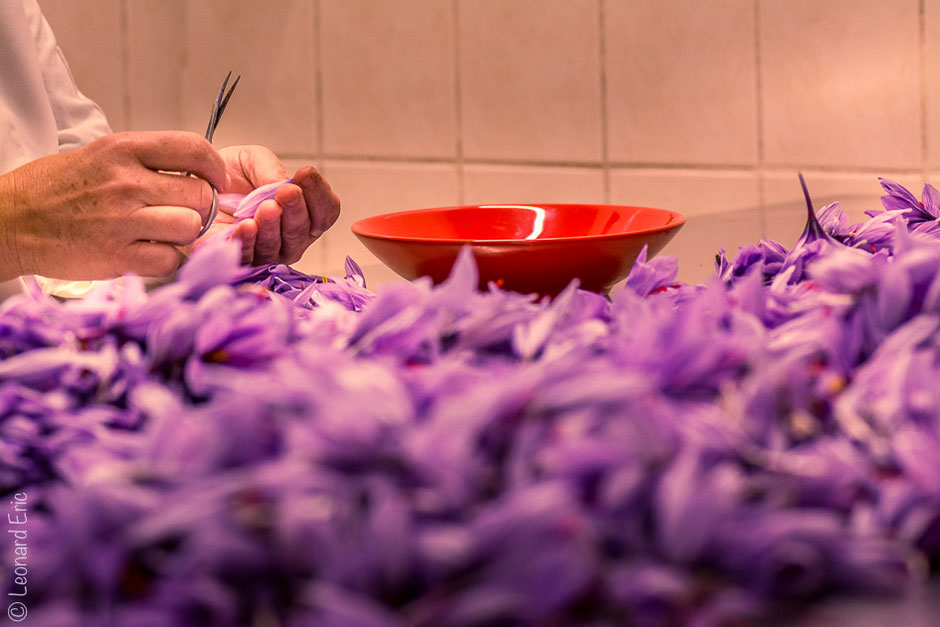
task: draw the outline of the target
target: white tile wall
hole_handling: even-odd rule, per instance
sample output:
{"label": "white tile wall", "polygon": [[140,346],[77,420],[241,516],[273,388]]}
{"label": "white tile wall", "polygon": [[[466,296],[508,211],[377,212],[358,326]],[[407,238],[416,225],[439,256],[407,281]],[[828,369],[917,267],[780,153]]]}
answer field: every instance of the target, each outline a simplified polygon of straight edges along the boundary
{"label": "white tile wall", "polygon": [[655,2],[624,2],[620,0],[604,0],[607,104],[610,159],[621,162],[662,163],[754,164],[757,159],[757,67],[755,51],[755,10],[753,0],[725,0],[721,2],[702,2],[698,0],[659,0]]}
{"label": "white tile wall", "polygon": [[485,165],[467,165],[463,172],[464,194],[462,202],[468,204],[545,202],[568,203],[605,203],[604,172],[599,169],[564,167]]}
{"label": "white tile wall", "polygon": [[920,31],[918,0],[767,0],[759,3],[761,44],[763,129],[766,162],[783,165],[879,168],[917,168],[923,165],[921,142]]}
{"label": "white tile wall", "polygon": [[804,216],[795,170],[804,170],[817,206],[839,198],[855,217],[879,199],[879,173],[919,190],[925,177],[940,166],[940,0],[658,0],[652,3],[615,0],[314,0],[39,0],[56,32],[81,88],[101,103],[116,129],[179,128],[203,132],[211,101],[227,69],[244,76],[219,131],[216,143],[261,143],[276,149],[293,169],[311,161],[323,171],[343,200],[343,218],[299,263],[304,270],[338,272],[348,252],[381,281],[390,279],[347,229],[355,219],[384,211],[460,203],[537,201],[604,202],[671,207],[688,215],[687,225],[666,251],[679,254],[682,278],[696,280],[710,275],[716,247],[733,250],[764,235],[789,243],[800,233]]}
{"label": "white tile wall", "polygon": [[925,97],[926,127],[925,140],[927,151],[928,165],[933,168],[940,166],[940,0],[924,0],[924,40],[923,55],[925,66]]}
{"label": "white tile wall", "polygon": [[749,211],[757,213],[760,205],[757,173],[749,171],[724,171],[636,168],[615,169],[611,174],[611,201],[615,203],[666,208],[677,211],[686,216]]}
{"label": "white tile wall", "polygon": [[281,160],[289,175],[293,175],[299,168],[309,165],[321,170],[323,166],[321,161],[313,158],[295,157],[283,157]]}
{"label": "white tile wall", "polygon": [[611,174],[611,201],[615,203],[673,209],[686,216],[687,222],[661,253],[678,255],[680,269],[679,279],[692,282],[703,281],[714,274],[714,256],[721,246],[731,254],[740,246],[757,242],[761,235],[761,221],[758,176],[753,172],[723,172],[632,168],[616,170]]}
{"label": "white tile wall", "polygon": [[597,0],[459,0],[459,63],[463,150],[466,157],[541,161],[600,161],[602,157],[600,38],[599,6]]}
{"label": "white tile wall", "polygon": [[451,3],[437,0],[324,0],[321,4],[321,51],[324,126],[323,149],[328,155],[381,155],[393,157],[455,157],[457,151],[454,10]]}
{"label": "white tile wall", "polygon": [[79,81],[79,88],[102,107],[108,117],[113,130],[120,131],[128,127],[124,92],[126,61],[123,32],[123,0],[42,0],[41,7],[49,23],[53,26],[58,44],[65,54],[73,74]]}
{"label": "white tile wall", "polygon": [[221,2],[210,0],[188,0],[186,4],[186,62],[182,69],[181,94],[185,126],[189,129],[204,131],[212,103],[227,72],[231,70],[242,78],[220,124],[215,140],[218,145],[263,143],[280,153],[314,154],[317,144],[314,61],[314,4],[306,0],[228,0]]}
{"label": "white tile wall", "polygon": [[677,277],[680,281],[695,283],[705,282],[715,276],[715,256],[722,247],[728,258],[733,258],[739,246],[757,243],[761,236],[761,224],[759,215],[753,212],[734,212],[729,213],[688,216],[686,224],[660,254],[676,255],[679,262],[679,269]]}
{"label": "white tile wall", "polygon": [[409,209],[456,205],[458,201],[458,171],[456,166],[449,164],[376,163],[366,162],[328,161],[323,164],[322,171],[342,201],[341,215],[335,226],[322,237],[325,250],[325,269],[331,273],[339,272],[348,254],[364,267],[380,263],[358,240],[349,229],[356,220],[378,214]]}
{"label": "white tile wall", "polygon": [[128,71],[126,88],[128,100],[128,127],[135,130],[198,129],[188,127],[184,121],[181,97],[182,87],[181,69],[186,65],[186,7],[184,3],[161,0],[135,0],[127,4],[127,19]]}

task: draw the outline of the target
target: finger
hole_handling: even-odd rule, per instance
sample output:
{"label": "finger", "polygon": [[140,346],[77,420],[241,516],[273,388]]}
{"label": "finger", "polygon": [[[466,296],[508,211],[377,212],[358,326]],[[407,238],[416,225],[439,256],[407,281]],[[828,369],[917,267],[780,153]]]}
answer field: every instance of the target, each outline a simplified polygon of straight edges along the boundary
{"label": "finger", "polygon": [[124,142],[142,165],[150,169],[174,172],[189,172],[207,181],[219,190],[226,189],[228,182],[228,176],[223,159],[207,140],[194,133],[179,131],[160,131],[158,132],[139,132],[122,134],[122,138],[116,141]]}
{"label": "finger", "polygon": [[132,271],[142,276],[163,277],[171,275],[178,268],[181,258],[180,253],[172,246],[168,244],[145,241],[136,241],[127,248],[126,267]]}
{"label": "finger", "polygon": [[256,242],[258,227],[257,222],[253,219],[247,219],[238,223],[232,232],[232,237],[242,242],[242,265],[251,265],[254,261]]}
{"label": "finger", "polygon": [[328,183],[318,171],[311,166],[305,166],[297,170],[293,178],[296,184],[302,189],[310,219],[310,236],[315,239],[332,226],[338,218],[340,213],[340,201]]}
{"label": "finger", "polygon": [[276,263],[279,259],[281,244],[281,230],[280,226],[281,216],[281,209],[274,200],[267,200],[260,205],[253,219],[257,224],[257,231],[253,263],[255,264]]}
{"label": "finger", "polygon": [[261,146],[238,146],[225,148],[220,151],[227,164],[230,173],[233,186],[229,191],[246,194],[256,188],[266,184],[286,180],[289,175],[277,156],[268,148]]}
{"label": "finger", "polygon": [[135,234],[138,240],[160,242],[183,246],[193,242],[199,234],[203,224],[200,214],[188,208],[173,206],[147,206],[137,210],[130,216],[136,227]]}
{"label": "finger", "polygon": [[144,200],[148,205],[185,207],[197,211],[204,224],[210,212],[213,196],[211,186],[207,181],[197,178],[171,173],[157,173],[148,183],[148,187],[144,195]]}
{"label": "finger", "polygon": [[244,196],[245,195],[232,193],[223,193],[218,195],[218,207],[219,213],[216,219],[219,219],[224,216],[231,218],[237,209]]}
{"label": "finger", "polygon": [[311,241],[310,232],[310,217],[302,191],[298,186],[287,184],[279,187],[275,196],[275,200],[282,210],[280,225],[281,231],[281,239],[280,260],[284,263],[293,263],[299,260]]}

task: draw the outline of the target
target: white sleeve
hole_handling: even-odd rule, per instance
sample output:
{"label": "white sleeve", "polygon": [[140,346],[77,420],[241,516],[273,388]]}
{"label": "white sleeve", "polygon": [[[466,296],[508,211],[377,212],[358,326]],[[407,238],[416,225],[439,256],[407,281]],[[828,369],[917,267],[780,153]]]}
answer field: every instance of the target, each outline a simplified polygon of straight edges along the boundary
{"label": "white sleeve", "polygon": [[59,152],[66,152],[84,145],[97,138],[112,133],[105,115],[99,106],[80,92],[76,84],[66,61],[57,43],[51,28],[41,12],[36,0],[23,0],[23,8],[29,20],[36,42],[43,80],[57,126]]}
{"label": "white sleeve", "polygon": [[[97,138],[112,133],[106,117],[99,106],[80,92],[56,40],[51,28],[45,19],[36,0],[22,0],[22,8],[27,18],[36,48],[36,54],[44,88],[56,127],[58,152],[62,153],[81,147]],[[87,281],[77,282],[63,281],[36,276],[36,280],[45,292],[69,298],[80,297],[89,291],[99,282]],[[20,280],[30,280],[27,276]]]}

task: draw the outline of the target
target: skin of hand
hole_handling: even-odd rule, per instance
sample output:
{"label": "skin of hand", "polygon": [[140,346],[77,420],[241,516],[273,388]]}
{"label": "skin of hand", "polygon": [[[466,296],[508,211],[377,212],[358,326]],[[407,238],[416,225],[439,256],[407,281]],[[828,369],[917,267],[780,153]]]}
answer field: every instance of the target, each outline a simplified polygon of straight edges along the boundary
{"label": "skin of hand", "polygon": [[[202,137],[194,133],[169,131],[120,133],[106,136],[74,151],[38,159],[0,177],[0,280],[24,274],[39,274],[62,279],[85,279],[110,278],[129,271],[145,276],[167,276],[177,269],[180,258],[176,246],[189,244],[196,238],[212,204],[211,184],[221,190],[230,186],[226,165],[216,150]],[[173,172],[189,172],[200,178],[179,175]]]}
{"label": "skin of hand", "polygon": [[[231,236],[242,240],[243,263],[259,265],[270,263],[290,264],[299,260],[308,246],[334,224],[340,214],[340,201],[324,178],[311,166],[303,166],[292,177],[295,183],[282,186],[278,189],[275,198],[261,204],[253,218],[243,220],[235,226]],[[219,151],[227,167],[231,185],[219,192],[248,194],[257,187],[289,178],[289,174],[273,152],[263,146],[232,146]],[[221,208],[215,221],[204,237],[197,241],[195,246],[228,228],[237,221]]]}

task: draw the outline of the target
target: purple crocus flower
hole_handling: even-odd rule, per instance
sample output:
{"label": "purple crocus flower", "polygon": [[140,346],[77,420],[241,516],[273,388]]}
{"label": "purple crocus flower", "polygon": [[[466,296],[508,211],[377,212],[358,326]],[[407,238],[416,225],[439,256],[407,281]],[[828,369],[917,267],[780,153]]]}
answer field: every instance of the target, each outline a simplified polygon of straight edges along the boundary
{"label": "purple crocus flower", "polygon": [[842,210],[839,202],[833,202],[820,209],[817,215],[818,222],[825,232],[835,239],[844,243],[845,239],[853,230],[858,225],[849,225],[849,215]]}
{"label": "purple crocus flower", "polygon": [[[479,285],[470,250],[463,250],[450,278],[438,287],[423,279],[367,291],[360,267],[348,259],[344,277],[311,276],[282,264],[241,268],[236,243],[218,239],[198,248],[173,283],[147,291],[135,276],[100,288],[84,300],[62,303],[33,292],[0,305],[0,487],[12,503],[29,503],[30,616],[42,623],[156,625],[275,623],[293,625],[663,624],[707,625],[762,618],[774,602],[809,603],[831,593],[897,593],[917,584],[940,555],[940,392],[940,254],[937,221],[910,219],[912,195],[889,184],[888,210],[857,226],[833,203],[815,215],[808,199],[807,229],[791,251],[769,239],[741,248],[731,262],[720,254],[718,277],[703,286],[675,283],[675,258],[638,259],[625,285],[610,300],[572,285],[551,301]],[[936,214],[936,192],[925,190],[923,211]],[[9,563],[1,563],[0,576],[12,582]]]}
{"label": "purple crocus flower", "polygon": [[886,211],[901,210],[904,218],[913,223],[936,220],[940,217],[940,193],[931,184],[925,184],[920,201],[905,188],[896,182],[883,178],[879,178],[879,182],[886,193],[882,198],[882,203]]}
{"label": "purple crocus flower", "polygon": [[270,183],[259,187],[246,195],[229,193],[219,195],[219,201],[220,207],[224,208],[238,220],[249,218],[253,217],[259,207],[263,202],[274,198],[277,191],[283,184],[294,183],[293,179]]}
{"label": "purple crocus flower", "polygon": [[678,259],[674,256],[661,256],[649,261],[647,259],[648,249],[645,245],[639,253],[627,278],[625,285],[640,296],[644,296],[680,286],[675,281],[678,269]]}
{"label": "purple crocus flower", "polygon": [[817,218],[803,175],[798,174],[807,207],[807,218],[803,233],[790,251],[781,244],[772,240],[761,239],[756,246],[749,245],[740,247],[732,262],[728,262],[722,248],[716,257],[716,268],[718,275],[723,281],[731,282],[749,274],[752,268],[760,266],[766,283],[783,273],[788,273],[788,282],[792,284],[799,283],[803,276],[805,266],[821,255],[829,246],[835,246],[848,236],[847,217],[839,208],[838,203],[832,203],[822,209]]}

